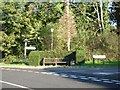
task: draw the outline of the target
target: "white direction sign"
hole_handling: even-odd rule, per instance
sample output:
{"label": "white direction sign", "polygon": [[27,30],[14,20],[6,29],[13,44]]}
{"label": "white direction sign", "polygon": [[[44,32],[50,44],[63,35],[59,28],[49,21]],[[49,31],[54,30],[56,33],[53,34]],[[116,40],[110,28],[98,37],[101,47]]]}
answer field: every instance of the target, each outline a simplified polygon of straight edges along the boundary
{"label": "white direction sign", "polygon": [[106,55],[93,55],[93,58],[98,58],[105,59],[106,57]]}
{"label": "white direction sign", "polygon": [[35,47],[25,47],[25,49],[34,50],[37,48]]}

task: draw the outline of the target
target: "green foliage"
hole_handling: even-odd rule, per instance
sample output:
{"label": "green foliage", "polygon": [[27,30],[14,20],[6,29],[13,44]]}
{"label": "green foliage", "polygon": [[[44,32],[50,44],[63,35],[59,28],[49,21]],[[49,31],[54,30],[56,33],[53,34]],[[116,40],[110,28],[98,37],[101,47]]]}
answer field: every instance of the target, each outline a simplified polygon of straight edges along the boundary
{"label": "green foliage", "polygon": [[29,55],[29,57],[28,61],[29,65],[32,65],[37,66],[42,65],[43,61],[43,58],[65,58],[65,61],[66,59],[69,65],[69,61],[74,60],[75,60],[75,53],[71,51],[31,51]]}
{"label": "green foliage", "polygon": [[13,55],[9,55],[6,57],[5,58],[4,62],[7,63],[16,62],[17,61],[17,57]]}
{"label": "green foliage", "polygon": [[29,54],[29,58],[28,61],[27,61],[29,65],[36,66],[40,65],[40,52],[38,51],[33,51]]}
{"label": "green foliage", "polygon": [[84,49],[80,49],[82,50],[77,50],[76,53],[76,64],[84,64],[87,59],[86,52]]}
{"label": "green foliage", "polygon": [[[30,3],[30,4],[27,2],[3,2],[1,3],[0,4],[2,5],[0,13],[1,13],[2,21],[0,21],[5,23],[2,23],[2,30],[4,34],[2,38],[3,44],[2,42],[1,52],[2,50],[4,55],[5,53],[5,56],[12,54],[13,55],[19,55],[17,56],[23,55],[24,45],[24,39],[26,39],[27,38],[29,42],[28,45],[36,46],[37,50],[50,50],[51,36],[50,29],[52,26],[56,26],[54,27],[57,32],[56,27],[59,27],[55,24],[61,16],[63,12],[64,3],[55,3],[57,4],[51,3]],[[54,37],[56,38],[55,34]],[[53,24],[48,24],[51,23]],[[56,42],[55,40],[54,42]],[[50,46],[47,46],[48,45]]]}
{"label": "green foliage", "polygon": [[[51,3],[41,3],[36,2],[32,3],[24,2],[0,2],[0,15],[2,19],[0,22],[2,25],[2,29],[0,38],[2,41],[2,46],[1,44],[0,49],[3,53],[3,56],[14,55],[21,57],[23,56],[24,46],[24,39],[28,38],[28,46],[34,46],[39,50],[45,51],[44,53],[40,52],[40,57],[44,56],[45,57],[63,57],[69,53],[63,50],[66,50],[67,31],[66,28],[67,28],[66,21],[65,3],[58,2],[56,3],[51,2]],[[85,58],[86,53],[88,53],[88,57],[87,59],[91,60],[93,54],[106,54],[108,58],[108,60],[117,60],[118,49],[117,45],[118,39],[117,41],[117,36],[115,33],[111,32],[113,28],[113,26],[109,24],[110,19],[109,14],[115,17],[111,17],[111,20],[116,21],[117,19],[118,28],[119,30],[119,16],[118,18],[119,13],[117,12],[118,8],[115,8],[114,12],[109,12],[108,9],[108,2],[103,3],[95,2],[87,3],[83,2],[77,3],[70,3],[70,11],[69,24],[71,32],[71,49],[74,50],[80,50],[80,57],[77,53],[79,59],[77,59],[77,63]],[[48,51],[50,50],[51,42],[51,34],[50,30],[52,26],[54,28],[53,37],[53,43],[54,51]],[[112,5],[114,6],[118,6],[119,8],[119,1],[118,3],[113,3]],[[34,65],[39,65],[39,60],[37,60]],[[100,5],[102,4],[102,8]],[[116,33],[115,29],[114,30]],[[48,52],[53,52],[51,53]]]}

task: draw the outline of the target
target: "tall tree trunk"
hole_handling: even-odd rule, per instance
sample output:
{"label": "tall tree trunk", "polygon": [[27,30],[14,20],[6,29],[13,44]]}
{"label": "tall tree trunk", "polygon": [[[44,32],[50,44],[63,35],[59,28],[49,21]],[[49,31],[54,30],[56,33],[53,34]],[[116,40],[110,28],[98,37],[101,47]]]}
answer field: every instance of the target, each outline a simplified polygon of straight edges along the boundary
{"label": "tall tree trunk", "polygon": [[95,11],[96,9],[97,15],[98,19],[97,17],[98,21],[99,29],[95,32],[95,36],[100,29],[101,31],[102,26],[101,25],[100,15],[98,5],[96,1],[94,6],[94,4],[93,4]]}
{"label": "tall tree trunk", "polygon": [[66,21],[67,27],[66,25],[67,35],[67,50],[70,51],[70,32],[69,19],[69,0],[66,0]]}
{"label": "tall tree trunk", "polygon": [[102,29],[101,29],[103,33],[104,28],[103,17],[103,13],[102,4],[103,4],[102,0],[100,0],[100,9],[101,17],[101,21]]}

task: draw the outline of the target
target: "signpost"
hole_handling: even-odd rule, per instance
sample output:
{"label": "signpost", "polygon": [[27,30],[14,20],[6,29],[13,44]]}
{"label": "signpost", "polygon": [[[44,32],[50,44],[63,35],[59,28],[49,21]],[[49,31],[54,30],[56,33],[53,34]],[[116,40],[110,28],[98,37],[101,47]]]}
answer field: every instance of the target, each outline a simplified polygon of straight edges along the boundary
{"label": "signpost", "polygon": [[27,47],[27,44],[28,40],[26,39],[23,41],[25,42],[24,53],[24,61],[26,64],[26,50],[35,50],[37,48],[35,47]]}
{"label": "signpost", "polygon": [[35,47],[25,47],[26,51],[27,49],[30,50],[35,50],[37,48]]}

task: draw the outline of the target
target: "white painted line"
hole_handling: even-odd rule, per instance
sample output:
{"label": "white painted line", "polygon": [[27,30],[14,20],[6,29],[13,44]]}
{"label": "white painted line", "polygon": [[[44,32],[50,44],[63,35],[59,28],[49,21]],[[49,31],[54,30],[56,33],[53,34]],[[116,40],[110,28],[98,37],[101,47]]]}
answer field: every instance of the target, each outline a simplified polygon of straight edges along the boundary
{"label": "white painted line", "polygon": [[7,70],[11,70],[9,69],[4,69]]}
{"label": "white painted line", "polygon": [[78,78],[78,77],[74,75],[70,75],[70,77],[75,79]]}
{"label": "white painted line", "polygon": [[32,71],[27,71],[30,72],[34,72]]}
{"label": "white painted line", "polygon": [[109,73],[105,72],[98,72],[96,73],[92,73],[95,74],[106,75],[111,75],[115,73],[111,73],[107,72]]}
{"label": "white painted line", "polygon": [[16,71],[20,71],[22,70],[16,69]]}
{"label": "white painted line", "polygon": [[40,72],[43,74],[49,74],[46,72]]}
{"label": "white painted line", "polygon": [[9,82],[3,81],[0,80],[1,84],[2,83],[8,84],[14,86],[21,88],[25,88],[28,89],[30,88],[20,85]]}
{"label": "white painted line", "polygon": [[108,83],[112,83],[114,82],[108,81],[104,81],[103,82]]}
{"label": "white painted line", "polygon": [[96,81],[100,82],[98,81],[102,81],[100,80],[96,78],[97,79],[94,78],[90,80]]}
{"label": "white painted line", "polygon": [[68,75],[64,74],[60,75],[63,77],[68,77]]}
{"label": "white painted line", "polygon": [[120,83],[120,81],[116,80],[111,80],[111,81],[116,83]]}
{"label": "white painted line", "polygon": [[40,73],[38,72],[33,72],[36,73]]}
{"label": "white painted line", "polygon": [[97,79],[94,77],[87,77],[90,79]]}
{"label": "white painted line", "polygon": [[14,71],[16,69],[9,69]]}
{"label": "white painted line", "polygon": [[60,76],[60,75],[56,73],[52,75],[59,76]]}
{"label": "white painted line", "polygon": [[90,78],[81,78],[79,79],[87,80]]}
{"label": "white painted line", "polygon": [[52,74],[55,74],[55,72],[40,72],[43,74],[50,74],[48,75]]}
{"label": "white painted line", "polygon": [[120,85],[120,83],[115,83],[119,85]]}
{"label": "white painted line", "polygon": [[102,80],[96,79],[91,79],[94,81],[100,82]]}
{"label": "white painted line", "polygon": [[21,70],[26,72],[28,70]]}
{"label": "white painted line", "polygon": [[110,79],[102,79],[101,80],[105,81],[103,80],[107,80],[106,81]]}

